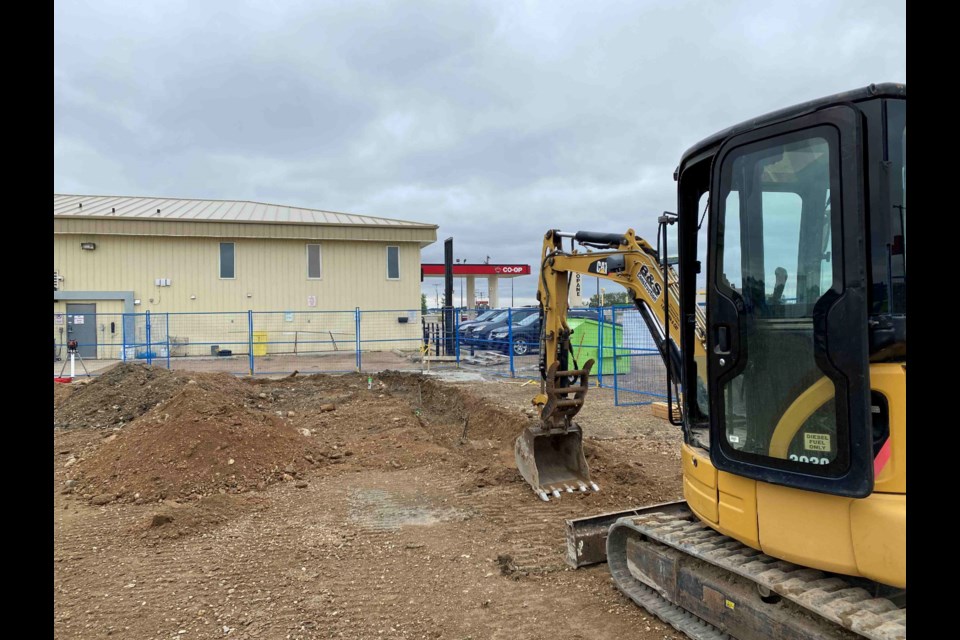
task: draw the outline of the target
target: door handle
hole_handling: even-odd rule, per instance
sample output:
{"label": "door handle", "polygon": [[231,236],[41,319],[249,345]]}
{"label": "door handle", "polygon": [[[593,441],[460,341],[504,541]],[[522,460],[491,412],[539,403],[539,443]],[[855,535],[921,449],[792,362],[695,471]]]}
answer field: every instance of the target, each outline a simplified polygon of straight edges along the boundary
{"label": "door handle", "polygon": [[729,327],[725,325],[718,325],[716,328],[716,345],[715,349],[716,353],[728,354],[730,351],[730,334]]}

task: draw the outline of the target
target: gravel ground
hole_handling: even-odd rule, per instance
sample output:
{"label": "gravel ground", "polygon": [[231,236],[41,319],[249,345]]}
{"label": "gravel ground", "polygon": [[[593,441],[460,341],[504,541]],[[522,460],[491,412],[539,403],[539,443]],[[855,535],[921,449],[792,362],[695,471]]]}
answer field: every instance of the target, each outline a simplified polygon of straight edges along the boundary
{"label": "gravel ground", "polygon": [[[286,448],[273,461],[281,473],[259,486],[215,482],[190,495],[145,501],[106,500],[86,483],[105,480],[102,468],[86,464],[138,429],[157,429],[161,423],[148,420],[162,405],[119,425],[90,426],[97,393],[114,393],[110,402],[121,406],[114,387],[97,390],[95,381],[73,392],[55,391],[55,411],[67,417],[76,398],[84,399],[75,425],[59,420],[54,431],[54,536],[55,638],[357,638],[676,639],[682,636],[652,618],[614,589],[605,565],[573,571],[565,565],[564,519],[680,498],[679,432],[643,407],[614,407],[610,390],[592,389],[578,419],[585,432],[585,452],[600,493],[575,494],[547,503],[538,500],[513,467],[513,439],[525,423],[537,385],[510,380],[452,383],[399,374],[382,374],[368,390],[365,376],[315,376],[276,380],[241,380],[223,387],[224,400],[273,416],[301,434],[314,463],[289,462]],[[190,375],[158,382],[185,414]],[[215,474],[222,451],[199,447],[188,467],[196,472],[206,460]],[[218,403],[206,393],[197,414]],[[243,438],[232,453],[257,444]]]}

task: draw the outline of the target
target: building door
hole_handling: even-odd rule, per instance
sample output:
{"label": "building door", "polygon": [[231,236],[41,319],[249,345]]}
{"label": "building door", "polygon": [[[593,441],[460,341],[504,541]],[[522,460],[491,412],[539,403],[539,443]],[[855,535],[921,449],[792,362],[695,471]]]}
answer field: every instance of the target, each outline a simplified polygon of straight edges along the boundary
{"label": "building door", "polygon": [[78,354],[83,358],[95,359],[97,355],[96,314],[96,304],[88,303],[83,304],[67,303],[67,340],[78,340]]}

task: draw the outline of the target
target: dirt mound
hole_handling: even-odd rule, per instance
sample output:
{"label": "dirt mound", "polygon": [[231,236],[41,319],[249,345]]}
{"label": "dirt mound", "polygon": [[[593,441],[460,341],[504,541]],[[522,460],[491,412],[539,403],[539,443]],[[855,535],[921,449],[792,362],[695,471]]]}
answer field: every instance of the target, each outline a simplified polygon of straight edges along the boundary
{"label": "dirt mound", "polygon": [[310,439],[303,436],[283,418],[245,407],[239,394],[224,393],[223,389],[209,390],[197,383],[187,385],[169,400],[152,409],[107,441],[90,457],[77,463],[78,490],[100,504],[112,501],[154,501],[159,499],[197,497],[217,493],[235,493],[257,488],[281,479],[293,480],[310,466],[316,455]]}
{"label": "dirt mound", "polygon": [[[491,441],[512,451],[515,438],[533,421],[528,414],[495,405],[488,399],[472,393],[468,389],[458,387],[416,374],[387,371],[378,375],[377,379],[382,382],[391,393],[401,395],[425,418],[424,422],[429,431],[429,424],[458,425],[465,428],[466,439]],[[448,426],[442,433],[432,429],[434,437],[446,445],[459,444],[465,430],[452,429]]]}
{"label": "dirt mound", "polygon": [[299,414],[322,412],[331,405],[335,407],[352,402],[363,393],[368,400],[371,394],[367,389],[367,377],[352,373],[339,375],[320,374],[302,375],[278,379],[255,378],[242,380],[255,401],[254,405],[266,410],[294,411]]}
{"label": "dirt mound", "polygon": [[386,392],[403,399],[432,441],[463,460],[462,472],[466,478],[461,487],[466,491],[524,481],[514,465],[514,444],[517,437],[533,420],[525,410],[507,407],[471,391],[469,386],[456,386],[417,374],[388,371],[380,374],[376,379],[384,384]]}
{"label": "dirt mound", "polygon": [[54,387],[53,392],[54,393],[53,404],[55,410],[69,398],[77,387],[71,384],[67,384],[55,382],[53,384]]}
{"label": "dirt mound", "polygon": [[239,390],[242,383],[229,374],[212,374],[171,371],[141,364],[119,363],[87,384],[79,385],[54,385],[77,387],[68,394],[55,390],[54,415],[54,428],[67,428],[114,427],[126,425],[159,404],[171,398],[192,380],[206,389]]}

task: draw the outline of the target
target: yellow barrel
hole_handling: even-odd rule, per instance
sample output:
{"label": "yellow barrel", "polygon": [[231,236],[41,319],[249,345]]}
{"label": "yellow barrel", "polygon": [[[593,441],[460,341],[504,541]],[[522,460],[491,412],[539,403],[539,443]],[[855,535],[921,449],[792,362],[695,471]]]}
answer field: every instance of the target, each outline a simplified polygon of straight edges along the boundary
{"label": "yellow barrel", "polygon": [[265,356],[267,352],[268,332],[264,331],[253,331],[253,356]]}

